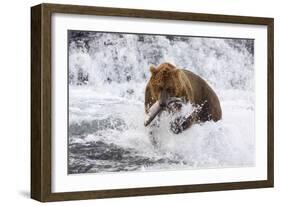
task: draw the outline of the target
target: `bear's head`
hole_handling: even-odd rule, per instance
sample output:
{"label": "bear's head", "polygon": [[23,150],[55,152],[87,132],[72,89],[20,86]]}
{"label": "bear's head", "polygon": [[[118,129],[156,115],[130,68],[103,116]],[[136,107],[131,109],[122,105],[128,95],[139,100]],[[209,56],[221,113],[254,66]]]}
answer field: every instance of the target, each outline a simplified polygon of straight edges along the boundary
{"label": "bear's head", "polygon": [[150,83],[150,87],[152,91],[152,95],[155,100],[158,100],[161,107],[165,107],[168,99],[170,97],[179,97],[182,89],[181,82],[179,77],[180,73],[180,70],[178,69],[173,65],[169,63],[162,63],[157,67],[151,66],[150,69],[151,74]]}

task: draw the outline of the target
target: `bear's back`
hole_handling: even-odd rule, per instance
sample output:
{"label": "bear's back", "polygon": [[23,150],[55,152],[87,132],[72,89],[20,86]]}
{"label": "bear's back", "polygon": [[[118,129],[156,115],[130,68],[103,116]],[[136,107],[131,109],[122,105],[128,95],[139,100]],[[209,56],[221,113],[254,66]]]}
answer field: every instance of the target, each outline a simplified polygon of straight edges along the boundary
{"label": "bear's back", "polygon": [[219,100],[215,92],[214,91],[204,79],[199,76],[188,70],[182,69],[182,70],[187,77],[191,86],[193,98],[194,98],[192,103],[194,103],[198,105],[205,104],[207,103],[206,107],[211,111],[209,111],[212,115],[213,120],[217,120],[221,119],[222,114]]}

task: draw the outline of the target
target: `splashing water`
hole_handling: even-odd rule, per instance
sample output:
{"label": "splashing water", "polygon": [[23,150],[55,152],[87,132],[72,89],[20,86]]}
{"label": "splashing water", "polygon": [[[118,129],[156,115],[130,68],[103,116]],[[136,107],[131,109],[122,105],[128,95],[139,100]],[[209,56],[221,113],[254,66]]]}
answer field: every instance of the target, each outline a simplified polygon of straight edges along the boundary
{"label": "splashing water", "polygon": [[[134,171],[212,168],[254,166],[255,162],[254,105],[254,67],[253,40],[188,37],[166,36],[70,31],[69,36],[69,160],[68,173]],[[150,136],[151,129],[144,127],[144,90],[150,74],[148,69],[151,64],[157,65],[166,61],[173,63],[179,67],[188,69],[201,76],[214,88],[220,99],[224,118],[218,122],[210,122],[194,125],[189,129],[180,134],[176,135],[170,131],[169,126],[171,115],[163,112],[159,125],[151,131],[157,140],[157,147],[152,142]],[[184,110],[187,112],[191,109],[191,105],[186,105]]]}

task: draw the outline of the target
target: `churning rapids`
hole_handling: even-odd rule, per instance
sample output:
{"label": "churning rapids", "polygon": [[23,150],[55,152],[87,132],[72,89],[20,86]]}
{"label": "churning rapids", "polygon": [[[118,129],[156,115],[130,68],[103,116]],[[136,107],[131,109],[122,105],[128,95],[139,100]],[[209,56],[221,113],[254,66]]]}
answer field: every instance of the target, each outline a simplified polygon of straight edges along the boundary
{"label": "churning rapids", "polygon": [[[255,165],[255,138],[254,129],[255,125],[254,44],[254,40],[238,39],[226,39],[176,36],[144,35],[74,31],[69,31],[69,123],[68,174],[109,172],[191,169],[220,168],[229,167],[249,167]],[[222,120],[218,122],[208,122],[196,125],[178,135],[173,134],[169,128],[170,115],[165,113],[161,119],[159,128],[154,129],[153,133],[156,138],[157,146],[153,145],[149,135],[149,128],[144,128],[144,89],[150,75],[148,67],[152,64],[156,65],[168,61],[180,67],[188,69],[204,78],[215,90],[221,102],[223,114]],[[187,104],[186,109],[191,107]]]}

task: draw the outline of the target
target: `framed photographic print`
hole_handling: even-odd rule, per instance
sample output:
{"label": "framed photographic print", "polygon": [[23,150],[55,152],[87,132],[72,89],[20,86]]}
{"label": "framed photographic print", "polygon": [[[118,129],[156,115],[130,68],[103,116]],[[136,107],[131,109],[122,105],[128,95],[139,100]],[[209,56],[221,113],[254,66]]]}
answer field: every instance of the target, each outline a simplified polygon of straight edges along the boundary
{"label": "framed photographic print", "polygon": [[251,17],[114,8],[49,4],[41,4],[31,8],[31,197],[42,202],[67,200],[196,192],[273,187],[274,170],[273,165],[274,144],[273,139],[273,18]]}

